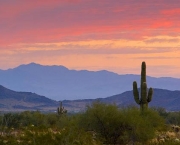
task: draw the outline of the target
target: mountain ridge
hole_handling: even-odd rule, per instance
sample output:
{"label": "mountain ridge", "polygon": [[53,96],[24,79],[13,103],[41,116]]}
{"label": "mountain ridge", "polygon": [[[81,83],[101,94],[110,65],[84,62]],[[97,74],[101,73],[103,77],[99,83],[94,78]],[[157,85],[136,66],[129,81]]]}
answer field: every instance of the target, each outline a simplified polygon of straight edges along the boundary
{"label": "mountain ridge", "polygon": [[[46,66],[34,63],[24,64],[12,69],[4,70],[0,70],[0,83],[4,86],[12,90],[30,92],[35,92],[40,95],[45,96],[54,100],[62,100],[69,99],[67,100],[82,99],[88,99],[103,98],[125,92],[132,89],[132,82],[135,81],[140,82],[140,75],[128,74],[121,75],[116,73],[105,70],[98,71],[78,70],[71,70],[61,65],[55,65],[51,66],[47,65]],[[176,78],[166,77],[161,77],[159,78],[147,76],[148,87],[149,86],[156,88],[161,88],[171,90],[178,90],[180,85],[180,79]]]}
{"label": "mountain ridge", "polygon": [[[4,87],[0,84],[0,110],[3,111],[18,111],[16,112],[23,111],[31,110],[35,111],[36,110],[48,112],[56,112],[58,105],[59,107],[59,102],[37,94],[29,92],[19,92],[13,91]],[[69,112],[78,112],[83,111],[85,110],[87,105],[91,105],[93,102],[98,101],[103,102],[107,104],[115,104],[120,108],[124,107],[133,106],[139,106],[134,102],[133,91],[131,90],[122,93],[104,98],[88,99],[66,100],[61,100],[63,104],[63,105],[68,111]],[[155,88],[152,101],[149,104],[150,107],[160,107],[164,108],[168,111],[180,111],[180,104],[179,106],[180,98],[180,91],[172,91],[163,89],[159,89]]]}
{"label": "mountain ridge", "polygon": [[[62,101],[65,107],[66,106],[67,106],[72,109],[73,109],[73,107],[76,112],[81,111],[86,108],[87,105],[91,105],[91,103],[98,101],[108,104],[115,104],[119,107],[121,108],[130,106],[134,106],[139,107],[139,105],[135,102],[133,94],[133,90],[129,90],[131,91],[122,92],[124,93],[119,94],[104,98],[91,99],[77,100],[72,101],[70,100],[66,100]],[[180,104],[179,106],[180,98],[180,92],[179,90],[173,91],[162,89],[155,88],[154,90],[153,97],[151,102],[149,102],[149,107],[158,108],[164,108],[168,111],[180,111]]]}
{"label": "mountain ridge", "polygon": [[2,111],[25,111],[25,109],[28,110],[36,110],[47,111],[54,110],[54,107],[58,106],[58,102],[55,101],[48,98],[44,96],[41,96],[37,94],[30,92],[17,92],[4,87],[5,86],[0,85],[0,108],[4,110]]}

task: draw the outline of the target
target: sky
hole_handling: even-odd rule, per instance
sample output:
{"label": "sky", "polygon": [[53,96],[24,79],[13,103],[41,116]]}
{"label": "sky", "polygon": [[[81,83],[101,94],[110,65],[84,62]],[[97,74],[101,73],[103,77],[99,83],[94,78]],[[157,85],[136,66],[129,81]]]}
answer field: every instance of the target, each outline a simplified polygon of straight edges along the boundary
{"label": "sky", "polygon": [[147,67],[147,75],[157,77],[173,77],[180,78],[180,0],[0,0],[0,69],[5,69],[17,67],[19,65],[33,62],[44,65],[62,65],[70,69],[95,71],[100,70],[108,70],[120,74],[140,74],[141,62],[145,60]]}

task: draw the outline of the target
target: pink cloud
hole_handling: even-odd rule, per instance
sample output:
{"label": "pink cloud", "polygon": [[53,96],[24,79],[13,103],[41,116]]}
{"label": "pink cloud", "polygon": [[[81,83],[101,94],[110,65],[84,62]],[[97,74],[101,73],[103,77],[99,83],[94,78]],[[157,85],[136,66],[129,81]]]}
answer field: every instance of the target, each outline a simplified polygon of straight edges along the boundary
{"label": "pink cloud", "polygon": [[176,8],[174,9],[163,10],[162,13],[162,14],[171,16],[176,15],[177,17],[180,13],[180,8]]}
{"label": "pink cloud", "polygon": [[[138,2],[133,0],[121,1],[117,0],[113,1],[107,0],[102,1],[92,0],[83,1],[77,0],[69,0],[61,1],[55,0],[35,1],[37,0],[27,1],[20,0],[15,3],[5,1],[0,4],[0,41],[1,45],[4,44],[36,42],[51,42],[93,39],[116,39],[120,38],[129,39],[141,39],[145,36],[164,35],[178,35],[177,33],[173,33],[173,31],[180,32],[179,24],[180,18],[176,17],[179,11],[180,2],[170,2],[166,0],[152,1],[145,1],[139,0]],[[163,29],[163,31],[159,31],[159,29]]]}

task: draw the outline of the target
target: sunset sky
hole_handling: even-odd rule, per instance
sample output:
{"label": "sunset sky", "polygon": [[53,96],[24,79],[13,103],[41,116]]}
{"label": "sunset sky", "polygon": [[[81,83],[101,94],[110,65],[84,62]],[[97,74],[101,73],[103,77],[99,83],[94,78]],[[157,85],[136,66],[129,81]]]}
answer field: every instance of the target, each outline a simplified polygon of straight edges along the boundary
{"label": "sunset sky", "polygon": [[13,68],[21,64],[27,64],[33,62],[45,65],[63,65],[70,69],[74,69],[79,70],[83,69],[96,71],[97,70],[107,70],[115,72],[119,74],[140,74],[141,61],[146,61],[147,67],[147,75],[158,77],[173,77],[180,78],[180,0],[0,0],[0,69],[4,69]]}

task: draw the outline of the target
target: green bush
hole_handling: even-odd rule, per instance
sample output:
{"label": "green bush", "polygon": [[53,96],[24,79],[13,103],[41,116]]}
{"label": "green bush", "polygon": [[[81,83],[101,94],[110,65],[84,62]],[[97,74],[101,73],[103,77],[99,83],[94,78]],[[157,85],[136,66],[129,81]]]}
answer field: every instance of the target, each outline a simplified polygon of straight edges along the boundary
{"label": "green bush", "polygon": [[180,125],[180,112],[169,112],[166,118],[166,122],[169,124]]}
{"label": "green bush", "polygon": [[96,102],[91,105],[93,106],[88,106],[86,112],[82,115],[81,119],[81,124],[86,130],[90,130],[96,132],[98,137],[103,143],[108,144],[125,144],[131,142],[135,143],[136,142],[145,142],[154,137],[155,137],[155,131],[163,129],[164,121],[158,114],[158,113],[152,110],[148,110],[144,112],[143,113],[138,110],[140,109],[135,108],[117,109],[119,108],[115,105],[108,105],[101,103]]}
{"label": "green bush", "polygon": [[158,131],[164,130],[165,124],[163,118],[159,116],[157,112],[154,111],[149,109],[149,110],[144,111],[143,113],[138,110],[140,109],[134,108],[127,108],[122,110],[125,116],[124,123],[125,121],[128,125],[130,129],[125,131],[126,136],[125,140],[129,141],[130,142],[139,142],[144,143],[151,139],[153,139],[156,135],[155,133]]}

